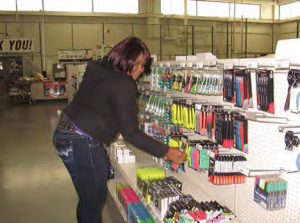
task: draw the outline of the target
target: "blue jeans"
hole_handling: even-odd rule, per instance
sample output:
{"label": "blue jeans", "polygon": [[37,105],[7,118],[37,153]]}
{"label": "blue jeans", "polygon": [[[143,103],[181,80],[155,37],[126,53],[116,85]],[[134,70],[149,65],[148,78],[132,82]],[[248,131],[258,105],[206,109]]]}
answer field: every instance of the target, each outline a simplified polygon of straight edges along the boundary
{"label": "blue jeans", "polygon": [[108,172],[108,162],[107,155],[102,143],[100,143],[93,139],[64,129],[57,128],[54,133],[53,142],[59,155],[66,167],[71,177],[79,198],[79,201],[77,205],[77,219],[78,223],[97,223],[102,222],[101,216],[103,205],[105,201],[107,192],[107,187],[106,187]]}

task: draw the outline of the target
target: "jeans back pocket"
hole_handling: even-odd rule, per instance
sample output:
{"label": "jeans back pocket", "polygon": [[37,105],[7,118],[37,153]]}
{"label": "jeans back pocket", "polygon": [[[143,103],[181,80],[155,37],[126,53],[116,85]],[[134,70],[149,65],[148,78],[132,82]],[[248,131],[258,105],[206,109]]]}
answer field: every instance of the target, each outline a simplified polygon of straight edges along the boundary
{"label": "jeans back pocket", "polygon": [[56,148],[57,152],[57,153],[59,156],[65,163],[72,162],[74,158],[73,156],[72,139],[71,139],[67,137],[54,137],[54,144]]}

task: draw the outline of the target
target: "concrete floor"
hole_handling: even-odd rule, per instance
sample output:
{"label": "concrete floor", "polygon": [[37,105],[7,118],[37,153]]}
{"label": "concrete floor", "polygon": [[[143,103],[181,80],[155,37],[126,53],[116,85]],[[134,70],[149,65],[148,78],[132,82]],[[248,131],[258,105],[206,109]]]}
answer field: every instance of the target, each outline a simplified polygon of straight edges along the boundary
{"label": "concrete floor", "polygon": [[[76,212],[77,196],[69,176],[63,164],[57,155],[52,144],[52,134],[57,122],[56,110],[65,106],[66,102],[40,102],[33,106],[25,105],[9,105],[2,101],[0,104],[0,223],[76,223]],[[118,223],[123,221],[112,198],[109,195],[103,213],[103,222],[108,223],[112,222]]]}

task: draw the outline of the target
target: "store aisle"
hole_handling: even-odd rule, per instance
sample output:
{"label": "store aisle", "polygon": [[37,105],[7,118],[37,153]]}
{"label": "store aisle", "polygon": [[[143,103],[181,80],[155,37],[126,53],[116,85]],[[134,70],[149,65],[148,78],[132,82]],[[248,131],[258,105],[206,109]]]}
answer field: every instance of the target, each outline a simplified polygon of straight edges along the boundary
{"label": "store aisle", "polygon": [[[76,223],[75,214],[77,198],[71,181],[67,172],[62,163],[56,154],[52,142],[52,134],[56,124],[57,120],[56,110],[65,106],[65,103],[60,102],[48,103],[39,103],[33,106],[23,105],[12,106],[6,105],[1,102],[0,117],[0,219],[0,223],[62,223]],[[123,222],[122,218],[113,202],[112,198],[109,196],[103,212],[104,223],[117,222]]]}

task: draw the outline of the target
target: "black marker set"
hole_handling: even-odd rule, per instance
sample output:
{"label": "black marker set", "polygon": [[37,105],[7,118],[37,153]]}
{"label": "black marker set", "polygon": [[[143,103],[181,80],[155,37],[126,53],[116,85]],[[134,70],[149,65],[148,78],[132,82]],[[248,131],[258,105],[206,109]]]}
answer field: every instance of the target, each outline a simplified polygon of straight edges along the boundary
{"label": "black marker set", "polygon": [[228,69],[230,70],[224,70],[223,79],[223,100],[227,102],[234,102],[234,92],[233,85],[234,77],[234,73],[233,69]]}
{"label": "black marker set", "polygon": [[257,106],[259,110],[266,111],[266,112],[274,114],[275,113],[274,98],[274,78],[273,71],[271,70],[257,70],[256,73],[256,78],[257,98]]}
{"label": "black marker set", "polygon": [[222,110],[218,112],[216,112],[216,119],[215,136],[217,143],[221,145],[225,148],[229,148],[233,147],[243,152],[248,153],[248,122],[246,118],[242,115],[240,113],[234,112],[230,112],[230,110]]}
{"label": "black marker set", "polygon": [[210,157],[209,164],[208,178],[211,183],[218,185],[239,184],[245,183],[246,177],[246,176],[241,173],[241,171],[246,164],[247,159],[243,156],[241,155],[229,154],[231,155],[225,154],[217,154],[213,157]]}
{"label": "black marker set", "polygon": [[233,121],[232,114],[228,111],[221,111],[216,113],[216,127],[215,136],[217,143],[221,145],[225,148],[229,148],[233,147]]}
{"label": "black marker set", "polygon": [[223,77],[224,81],[223,86],[223,100],[227,102],[232,102],[235,106],[240,107],[245,109],[249,108],[253,108],[252,90],[251,83],[251,74],[249,69],[240,69],[236,68],[234,69],[230,69],[224,70]]}
{"label": "black marker set", "polygon": [[210,139],[214,139],[215,137],[215,124],[216,126],[215,117],[216,119],[215,114],[216,112],[221,110],[223,107],[218,105],[201,105],[199,106],[195,105],[196,108],[195,113],[195,132],[198,133],[203,136],[207,136]]}
{"label": "black marker set", "polygon": [[238,107],[245,108],[243,109],[253,108],[252,88],[251,85],[251,73],[249,69],[235,69],[234,72],[234,80],[233,84],[234,94],[234,105]]}

